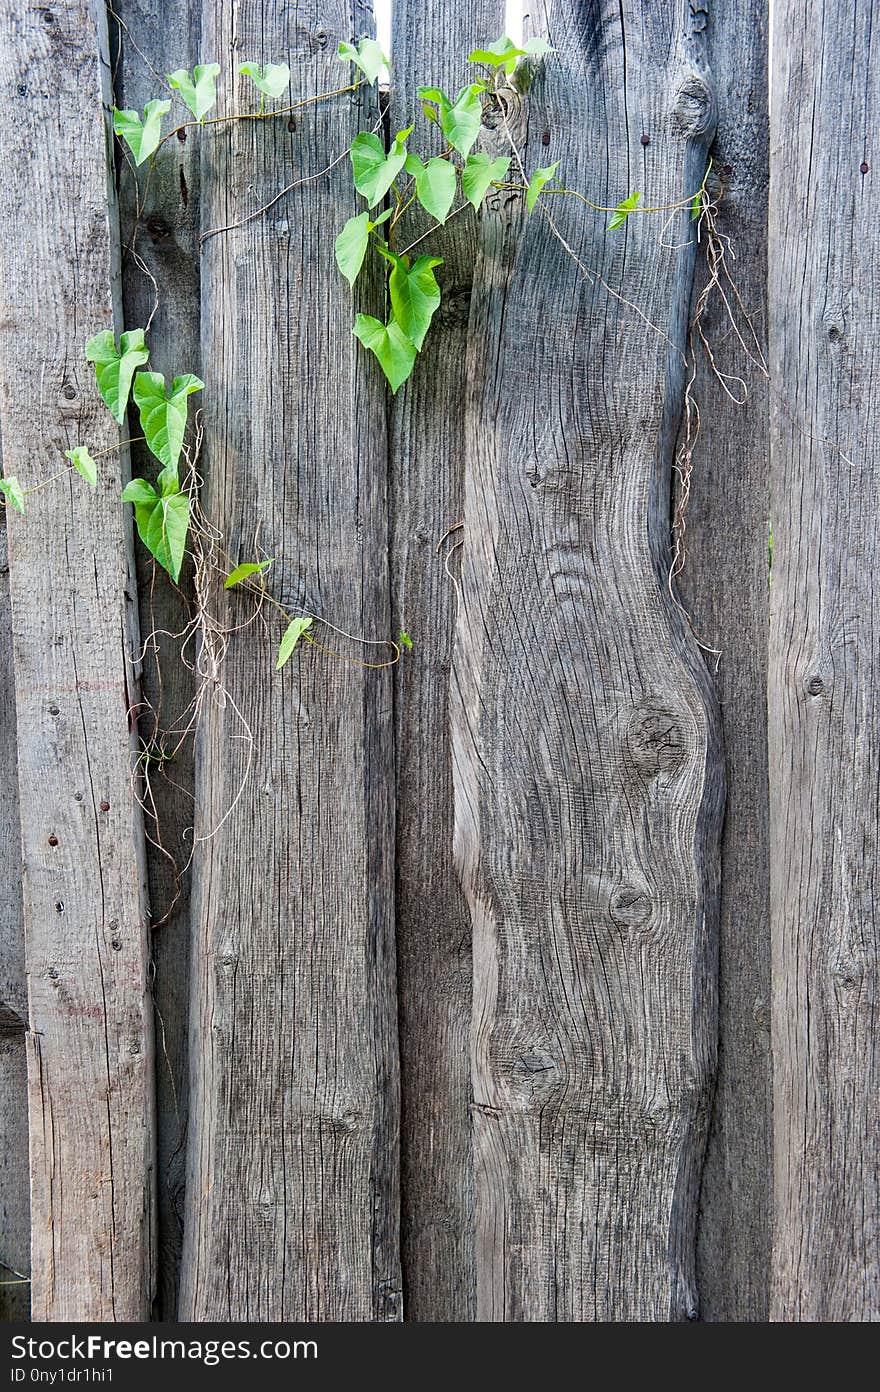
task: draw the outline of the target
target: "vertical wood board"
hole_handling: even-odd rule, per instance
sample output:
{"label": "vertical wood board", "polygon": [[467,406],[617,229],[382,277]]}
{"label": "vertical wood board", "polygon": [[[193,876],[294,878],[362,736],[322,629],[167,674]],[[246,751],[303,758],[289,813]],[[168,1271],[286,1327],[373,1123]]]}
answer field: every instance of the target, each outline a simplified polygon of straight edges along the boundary
{"label": "vertical wood board", "polygon": [[[280,676],[273,672],[282,623],[267,613],[268,623],[236,634],[209,702],[197,753],[197,850],[193,888],[194,948],[192,1095],[182,1302],[184,1318],[367,1320],[400,1318],[397,1029],[393,932],[393,821],[390,675],[331,657],[305,642]],[[235,560],[252,558],[258,545],[277,559],[268,579],[273,596],[290,611],[306,610],[353,634],[381,640],[390,631],[386,521],[387,457],[382,379],[351,335],[352,298],[332,259],[333,237],[357,207],[346,151],[356,130],[378,125],[375,91],[363,88],[274,121],[239,123],[202,145],[202,232],[241,220],[299,180],[262,215],[203,243],[202,327],[205,392],[205,504]],[[327,6],[317,21],[310,6],[293,4],[282,12],[221,0],[203,5],[203,46],[229,73],[245,60],[290,62],[294,97],[329,92],[352,80],[335,51],[363,22],[344,5]],[[316,636],[328,646],[360,659],[361,645],[316,625]],[[241,615],[246,595],[210,596],[227,616]],[[236,109],[257,109],[252,86],[235,80]]]}
{"label": "vertical wood board", "polygon": [[[148,992],[142,819],[132,786],[129,712],[137,697],[129,651],[136,624],[129,596],[134,593],[119,496],[122,468],[118,453],[102,456],[97,490],[70,473],[29,498],[28,517],[8,516],[28,992],[33,1314],[38,1319],[97,1321],[143,1319],[150,1311],[153,1265],[153,1043]],[[95,454],[118,443],[119,434],[100,399],[82,349],[93,332],[118,324],[114,257],[115,209],[108,195],[108,147],[102,99],[108,88],[105,14],[79,2],[26,10],[7,2],[0,11],[3,41],[0,127],[8,185],[0,217],[0,240],[5,298],[0,344],[0,408],[5,468],[30,486],[60,470],[64,447],[87,443]]]}
{"label": "vertical wood board", "polygon": [[[588,272],[586,280],[540,211],[525,219],[521,199],[508,199],[484,220],[470,319],[461,603],[453,672],[456,853],[470,905],[474,939],[472,1058],[475,1118],[477,1319],[485,1320],[660,1320],[695,1315],[695,1210],[714,1061],[714,951],[721,771],[713,700],[703,665],[671,606],[665,586],[672,449],[680,406],[693,251],[664,251],[647,216],[615,235],[573,199],[554,198],[547,212]],[[528,23],[557,49],[536,74],[525,104],[508,92],[495,129],[500,153],[511,130],[527,172],[560,159],[560,177],[598,204],[614,205],[635,186],[652,205],[673,202],[699,185],[714,124],[703,38],[687,5],[538,5]]]}
{"label": "vertical wood board", "polygon": [[770,243],[771,369],[773,373],[771,503],[773,541],[769,707],[773,980],[774,1153],[774,1239],[770,1317],[788,1321],[854,1321],[880,1318],[880,1137],[877,1112],[880,1043],[877,1025],[878,873],[878,607],[880,438],[874,405],[878,386],[878,214],[873,139],[880,116],[880,68],[874,6],[819,4],[810,11],[784,0],[775,7]]}

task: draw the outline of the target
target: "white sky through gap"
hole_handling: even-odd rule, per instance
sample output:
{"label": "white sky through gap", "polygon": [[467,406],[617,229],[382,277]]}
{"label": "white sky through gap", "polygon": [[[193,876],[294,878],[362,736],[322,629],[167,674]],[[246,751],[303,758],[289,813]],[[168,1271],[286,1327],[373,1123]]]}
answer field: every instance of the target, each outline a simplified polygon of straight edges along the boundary
{"label": "white sky through gap", "polygon": [[[516,45],[520,45],[523,37],[524,5],[524,0],[506,0],[505,7],[505,33]],[[480,36],[487,41],[493,40],[497,35]]]}
{"label": "white sky through gap", "polygon": [[376,27],[376,37],[385,55],[391,57],[392,0],[374,0],[373,8]]}

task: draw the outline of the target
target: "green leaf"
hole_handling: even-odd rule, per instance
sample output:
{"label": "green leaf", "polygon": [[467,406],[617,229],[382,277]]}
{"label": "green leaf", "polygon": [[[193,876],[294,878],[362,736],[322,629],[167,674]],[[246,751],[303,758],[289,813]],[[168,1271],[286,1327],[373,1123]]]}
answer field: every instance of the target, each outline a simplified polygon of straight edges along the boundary
{"label": "green leaf", "polygon": [[696,221],[700,217],[702,209],[702,195],[703,191],[701,187],[694,196],[691,204],[690,217],[691,221]]}
{"label": "green leaf", "polygon": [[239,584],[249,577],[261,572],[273,563],[274,558],[268,558],[260,562],[253,562],[243,563],[235,567],[226,577],[224,588],[229,589]]}
{"label": "green leaf", "polygon": [[336,262],[341,272],[353,287],[362,265],[367,249],[371,227],[377,225],[370,222],[370,212],[366,211],[349,219],[337,237],[334,246]]}
{"label": "green leaf", "polygon": [[456,170],[449,160],[436,157],[430,159],[416,171],[408,168],[408,172],[415,172],[416,188],[416,195],[422,207],[440,223],[445,223],[455,197],[456,189]]}
{"label": "green leaf", "polygon": [[372,132],[360,132],[351,143],[350,154],[355,186],[358,192],[366,198],[371,208],[383,198],[406,163],[407,154],[405,142],[413,127],[411,127],[397,135],[390,151],[387,155],[378,137]]}
{"label": "green leaf", "polygon": [[141,425],[149,448],[166,468],[175,471],[182,447],[187,421],[188,395],[203,389],[204,383],[190,373],[173,379],[170,390],[166,389],[165,377],[160,373],[140,371],[135,378],[133,395],[140,412]]}
{"label": "green leaf", "polygon": [[301,616],[292,620],[285,631],[280,644],[276,665],[276,671],[281,670],[293,653],[304,633],[311,627],[313,620],[312,616]]}
{"label": "green leaf", "polygon": [[148,480],[139,477],[131,480],[122,491],[121,497],[122,501],[131,502],[136,506],[143,505],[153,505],[157,500],[159,495]]}
{"label": "green leaf", "polygon": [[444,111],[449,109],[451,103],[443,90],[438,88],[423,87],[417,88],[417,94],[423,103],[431,103],[438,107],[441,116]]}
{"label": "green leaf", "polygon": [[13,507],[23,515],[26,511],[26,507],[24,493],[16,476],[8,476],[0,479],[0,492]]}
{"label": "green leaf", "polygon": [[108,329],[93,336],[87,343],[84,350],[86,359],[95,365],[97,384],[101,397],[118,423],[123,423],[133,376],[136,369],[148,361],[149,355],[145,342],[145,330],[136,329],[122,334],[118,349],[113,332]]}
{"label": "green leaf", "polygon": [[405,257],[392,255],[393,265],[389,281],[389,289],[394,318],[402,331],[420,351],[433,316],[441,302],[441,291],[434,274],[434,268],[442,263],[442,259],[425,255],[419,257],[411,267]]}
{"label": "green leaf", "polygon": [[352,332],[363,345],[376,355],[394,394],[411,373],[417,356],[417,349],[393,318],[385,325],[370,315],[358,314]]}
{"label": "green leaf", "polygon": [[467,156],[476,140],[481,127],[482,107],[479,94],[486,89],[484,83],[473,83],[463,88],[454,103],[441,112],[441,128],[452,146],[463,156]]}
{"label": "green leaf", "polygon": [[97,485],[98,472],[96,463],[86,446],[78,446],[64,451],[65,456],[71,461],[74,467],[86,480],[93,487]]}
{"label": "green leaf", "polygon": [[373,39],[367,38],[361,42],[359,50],[352,44],[344,42],[340,43],[338,50],[339,56],[352,62],[365,74],[368,83],[373,84],[376,80],[383,67],[387,66],[389,61],[383,52],[380,45]]}
{"label": "green leaf", "polygon": [[399,635],[399,644],[411,651],[413,647],[413,642],[409,634],[404,630],[402,630]]}
{"label": "green leaf", "polygon": [[161,470],[157,478],[157,482],[159,486],[159,493],[163,496],[168,496],[180,491],[179,479],[176,465],[172,467],[166,467]]}
{"label": "green leaf", "polygon": [[468,56],[468,61],[494,67],[503,66],[508,73],[512,73],[519,57],[524,56],[525,50],[513,44],[507,35],[502,35],[499,39],[481,48],[474,49]]}
{"label": "green leaf", "polygon": [[537,169],[533,174],[526,195],[526,201],[528,212],[533,212],[537,200],[542,190],[548,181],[553,178],[560,161],[556,161],[553,165]]}
{"label": "green leaf", "polygon": [[286,64],[279,64],[267,63],[264,68],[258,63],[251,61],[239,65],[239,73],[249,77],[260,92],[266,96],[277,100],[290,84],[290,67]]}
{"label": "green leaf", "polygon": [[497,40],[481,48],[474,49],[469,55],[468,61],[495,67],[502,66],[509,75],[515,70],[518,59],[527,56],[538,57],[554,51],[544,38],[530,38],[521,48],[516,45],[504,34]]}
{"label": "green leaf", "polygon": [[181,69],[166,75],[169,83],[179,94],[197,121],[201,122],[216,103],[216,79],[221,70],[219,64],[213,63],[202,65],[196,65],[191,75],[187,70]]}
{"label": "green leaf", "polygon": [[438,108],[441,128],[452,146],[465,157],[469,154],[480,130],[482,111],[480,95],[486,88],[486,83],[476,82],[463,88],[453,104],[442,89],[437,88],[419,87],[417,94],[423,103],[430,102]]}
{"label": "green leaf", "polygon": [[525,56],[540,57],[556,51],[544,37],[534,37],[527,40],[523,46],[523,51]]}
{"label": "green leaf", "polygon": [[190,515],[189,499],[186,493],[180,491],[162,496],[152,510],[146,533],[142,535],[142,540],[157,560],[168,572],[176,583],[179,579],[184,555]]}
{"label": "green leaf", "polygon": [[507,157],[498,157],[493,160],[484,152],[468,155],[461,177],[462,189],[465,196],[475,209],[478,210],[492,182],[503,182],[507,175],[511,159]]}
{"label": "green leaf", "polygon": [[168,476],[170,471],[164,470],[160,477],[162,492],[158,493],[147,480],[140,478],[132,479],[122,492],[122,500],[134,504],[137,529],[142,542],[175,582],[179,581],[190,517],[190,506],[187,494],[172,486],[172,480]]}
{"label": "green leaf", "polygon": [[171,108],[171,100],[153,100],[145,104],[143,121],[137,111],[113,109],[113,129],[115,134],[125,140],[131,151],[138,167],[152,155],[160,143],[162,118]]}
{"label": "green leaf", "polygon": [[637,208],[641,197],[640,193],[634,192],[618,204],[608,224],[608,230],[615,230],[624,224],[631,212]]}

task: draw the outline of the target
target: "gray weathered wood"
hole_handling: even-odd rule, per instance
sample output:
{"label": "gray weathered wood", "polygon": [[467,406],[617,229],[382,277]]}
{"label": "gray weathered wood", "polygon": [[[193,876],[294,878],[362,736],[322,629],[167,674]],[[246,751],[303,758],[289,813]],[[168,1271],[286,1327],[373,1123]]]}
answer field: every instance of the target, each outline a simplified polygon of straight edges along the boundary
{"label": "gray weathered wood", "polygon": [[[539,211],[526,222],[510,198],[485,217],[470,318],[462,591],[453,673],[456,852],[470,904],[474,937],[473,1069],[475,1130],[477,1317],[483,1320],[661,1320],[695,1314],[694,1251],[695,1210],[714,1059],[717,841],[722,779],[712,696],[704,668],[665,593],[671,463],[679,405],[693,253],[662,250],[656,221],[632,219],[623,234],[607,236],[604,216],[557,197],[547,209],[570,245],[658,327],[581,275]],[[634,185],[654,204],[669,203],[700,183],[713,124],[702,42],[686,2],[673,5],[537,5],[530,23],[559,49],[529,91],[526,130],[514,97],[506,105],[530,169],[560,159],[566,184],[612,206]],[[651,137],[652,159],[643,159],[642,133]]]}
{"label": "gray weathered wood", "polygon": [[[191,1119],[181,1311],[186,1318],[382,1320],[400,1318],[397,1031],[393,929],[393,826],[390,675],[332,658],[305,643],[280,676],[273,671],[280,624],[270,617],[268,635],[253,627],[234,636],[221,675],[231,699],[210,701],[197,753],[198,837],[192,900],[195,926]],[[205,242],[202,262],[206,504],[234,558],[253,556],[256,541],[277,559],[268,583],[281,603],[321,615],[349,632],[382,639],[389,633],[383,380],[351,336],[352,296],[332,261],[332,238],[358,205],[345,152],[355,131],[378,121],[374,93],[366,89],[273,121],[243,123],[203,141],[202,219],[205,230],[246,217],[286,185],[341,160],[330,174],[292,190],[263,216]],[[351,80],[335,50],[363,21],[345,5],[291,6],[277,16],[231,0],[205,0],[202,48],[228,72],[245,59],[289,61],[296,96],[327,92]],[[245,594],[210,597],[230,618],[247,611]],[[223,98],[256,109],[246,81],[236,78]],[[331,634],[330,646],[361,657],[358,646]],[[375,291],[358,293],[365,309],[379,306]]]}
{"label": "gray weathered wood", "polygon": [[15,703],[7,545],[5,519],[0,517],[0,1320],[20,1320],[28,1318],[30,1299],[28,1284],[18,1284],[28,1274],[30,1237],[25,1036],[27,1009],[21,888],[21,857],[17,773]]}
{"label": "gray weathered wood", "polygon": [[[92,492],[73,474],[32,497],[27,518],[8,516],[29,1003],[29,1058],[33,1312],[39,1319],[140,1319],[150,1310],[153,1248],[153,1112],[152,1033],[148,996],[142,821],[131,783],[128,709],[136,697],[126,651],[131,633],[129,566],[119,499],[120,469],[116,454],[101,459],[99,487]],[[0,121],[7,186],[0,217],[0,241],[5,297],[0,344],[0,410],[5,467],[29,485],[57,471],[63,447],[86,441],[97,452],[120,438],[98,396],[82,348],[90,334],[113,323],[111,218],[108,222],[107,142],[102,107],[106,61],[104,17],[80,2],[29,10],[6,2],[0,11],[3,43]]]}
{"label": "gray weathered wood", "polygon": [[[697,1282],[703,1319],[749,1321],[766,1319],[769,1277],[771,1154],[769,1027],[770,971],[766,696],[768,609],[769,426],[767,392],[762,376],[738,349],[718,296],[710,301],[702,324],[723,370],[743,374],[749,392],[746,405],[735,407],[712,374],[698,342],[695,393],[701,412],[701,432],[695,456],[687,518],[687,557],[679,589],[700,637],[721,652],[715,683],[721,706],[727,775],[727,800],[723,839],[719,945],[719,1047],[718,1076],[700,1202]],[[718,125],[713,150],[714,170],[724,185],[719,230],[732,240],[734,278],[761,342],[765,339],[768,124],[766,5],[763,0],[743,0],[708,16],[709,61],[718,98]],[[696,295],[708,280],[705,259],[698,256]],[[649,167],[655,150],[645,150]]]}
{"label": "gray weathered wood", "polygon": [[[477,218],[470,210],[450,222],[429,244],[445,259],[440,275],[444,298],[422,357],[408,385],[393,398],[390,450],[393,531],[391,559],[395,628],[407,628],[417,645],[397,669],[395,704],[397,759],[397,887],[396,898],[402,1081],[402,1254],[408,1320],[459,1321],[473,1318],[474,1302],[471,1088],[468,1041],[471,1006],[471,925],[452,855],[453,821],[451,753],[448,736],[449,675],[455,616],[455,588],[444,568],[444,555],[459,538],[456,530],[436,553],[444,531],[462,518],[466,330],[477,243]],[[439,154],[443,142],[420,120],[417,87],[437,84],[456,93],[471,72],[465,60],[475,42],[493,40],[503,29],[502,6],[489,0],[468,0],[450,7],[398,2],[393,8],[393,84],[390,97],[390,125],[397,131],[419,116],[420,147]],[[412,218],[413,238],[431,225],[430,218]]]}
{"label": "gray weathered wood", "polygon": [[770,1316],[783,1321],[880,1319],[880,1133],[877,1108],[880,1049],[877,1021],[878,779],[880,564],[877,499],[880,447],[875,406],[878,389],[877,327],[880,314],[876,131],[880,114],[880,57],[875,8],[864,2],[848,8],[824,2],[809,8],[783,0],[775,8],[771,178],[770,345],[774,380],[771,509],[773,540],[769,717],[773,957],[774,1233]]}
{"label": "gray weathered wood", "polygon": [[[182,872],[190,857],[193,820],[193,743],[184,740],[172,764],[149,764],[151,800],[157,818],[147,820],[150,909],[153,921],[153,996],[156,1010],[158,1285],[158,1317],[174,1318],[182,1238],[188,1075],[187,1057],[190,926],[188,917],[190,876]],[[153,314],[149,337],[152,368],[168,376],[200,371],[198,219],[200,143],[190,130],[163,146],[149,177],[147,197],[138,224],[138,201],[132,165],[122,159],[119,172],[123,268],[123,307],[126,326],[144,326]],[[191,602],[191,570],[186,569],[178,592],[139,544],[137,548],[141,634],[157,634],[144,660],[140,733],[150,745],[176,749],[180,741],[173,732],[163,739],[161,732],[181,729],[194,694],[194,679],[181,654],[181,643],[170,635],[183,631]],[[119,54],[114,67],[117,105],[141,110],[153,96],[174,97],[167,129],[193,118],[174,90],[165,91],[161,77],[167,71],[202,61],[198,46],[199,4],[167,5],[158,0],[116,0],[114,8],[120,19]],[[143,444],[132,447],[133,471],[154,478],[157,466]],[[148,186],[143,168],[138,181],[141,191]]]}

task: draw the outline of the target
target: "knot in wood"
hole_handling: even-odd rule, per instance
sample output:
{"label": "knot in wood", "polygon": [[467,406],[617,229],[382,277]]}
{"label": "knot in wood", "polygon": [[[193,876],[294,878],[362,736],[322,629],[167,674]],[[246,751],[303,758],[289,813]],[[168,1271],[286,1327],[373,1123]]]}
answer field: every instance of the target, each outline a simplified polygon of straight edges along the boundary
{"label": "knot in wood", "polygon": [[681,132],[688,138],[694,138],[710,134],[715,128],[717,113],[713,90],[707,81],[698,72],[691,72],[684,79],[679,89],[673,110],[674,117]]}
{"label": "knot in wood", "polygon": [[504,87],[489,96],[483,107],[482,124],[486,131],[498,133],[503,143],[503,149],[509,153],[509,145],[508,132],[517,145],[521,144],[526,138],[525,121],[525,109],[522,97],[513,88]]}
{"label": "knot in wood", "polygon": [[687,752],[685,736],[680,722],[676,715],[661,707],[639,708],[631,715],[626,732],[627,749],[633,764],[640,774],[647,779],[677,772],[685,761]]}
{"label": "knot in wood", "polygon": [[649,925],[652,918],[653,908],[650,897],[642,890],[630,885],[622,885],[613,892],[609,905],[609,912],[612,919],[617,925],[628,930],[643,930]]}
{"label": "knot in wood", "polygon": [[162,242],[168,239],[171,234],[171,229],[167,221],[160,216],[154,215],[149,218],[146,223],[146,229],[154,245]]}
{"label": "knot in wood", "polygon": [[434,318],[434,326],[441,326],[466,327],[468,322],[470,309],[471,289],[470,285],[459,285],[446,290]]}

